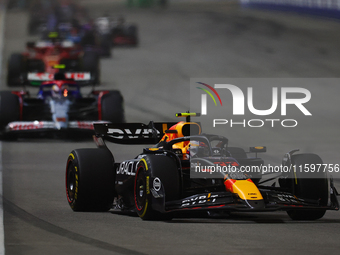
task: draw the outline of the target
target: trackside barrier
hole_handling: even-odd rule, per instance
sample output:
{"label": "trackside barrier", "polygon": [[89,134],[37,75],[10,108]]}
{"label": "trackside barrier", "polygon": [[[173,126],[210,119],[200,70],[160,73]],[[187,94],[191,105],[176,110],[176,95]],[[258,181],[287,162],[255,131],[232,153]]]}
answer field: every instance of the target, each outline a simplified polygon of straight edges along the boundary
{"label": "trackside barrier", "polygon": [[270,9],[284,11],[291,11],[301,13],[334,18],[340,19],[340,0],[293,0],[295,1],[289,0],[240,0],[242,6],[245,7],[257,8]]}
{"label": "trackside barrier", "polygon": [[127,6],[130,7],[150,7],[154,4],[154,0],[128,0],[127,2]]}
{"label": "trackside barrier", "polygon": [[127,0],[127,6],[130,7],[151,7],[155,5],[167,6],[166,5],[168,0]]}

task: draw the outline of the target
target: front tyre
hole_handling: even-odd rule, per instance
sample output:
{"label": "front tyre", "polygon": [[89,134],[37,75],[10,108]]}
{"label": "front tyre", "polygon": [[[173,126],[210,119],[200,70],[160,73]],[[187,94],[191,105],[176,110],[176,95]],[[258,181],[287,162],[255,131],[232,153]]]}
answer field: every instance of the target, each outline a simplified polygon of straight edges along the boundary
{"label": "front tyre", "polygon": [[106,149],[78,149],[71,152],[68,159],[66,169],[66,193],[68,202],[71,208],[75,211],[108,211],[112,206],[115,192],[114,189],[115,174],[113,166],[114,160],[110,151]]}
{"label": "front tyre", "polygon": [[[291,164],[296,166],[296,172],[295,170],[296,177],[291,179],[292,183],[291,182],[293,194],[300,198],[318,200],[320,206],[327,206],[328,198],[328,184],[327,173],[323,171],[317,172],[310,172],[308,168],[309,165],[322,165],[323,163],[322,159],[318,155],[314,154],[299,154],[295,155],[292,155],[291,160],[292,160]],[[291,210],[287,211],[290,218],[294,220],[315,220],[319,219],[323,217],[326,211],[325,209],[314,210],[310,210]]]}
{"label": "front tyre", "polygon": [[[172,214],[168,213],[164,213],[154,210],[153,205],[153,198],[151,189],[164,190],[165,202],[176,200],[180,198],[180,180],[176,163],[172,158],[164,155],[148,155],[143,157],[137,165],[134,188],[134,198],[136,211],[140,218],[144,220],[168,220],[172,218]],[[155,178],[159,178],[159,187],[155,188],[153,182]]]}
{"label": "front tyre", "polygon": [[127,27],[127,36],[129,36],[130,37],[132,42],[132,46],[133,46],[137,47],[139,42],[138,41],[138,27],[135,25],[129,25],[131,26]]}
{"label": "front tyre", "polygon": [[140,163],[138,166],[135,179],[134,192],[134,197],[136,209],[138,214],[141,219],[148,220],[153,219],[157,217],[157,212],[152,209],[151,200],[152,198],[150,194],[149,183],[149,176],[147,176],[146,170],[146,166],[144,163]]}

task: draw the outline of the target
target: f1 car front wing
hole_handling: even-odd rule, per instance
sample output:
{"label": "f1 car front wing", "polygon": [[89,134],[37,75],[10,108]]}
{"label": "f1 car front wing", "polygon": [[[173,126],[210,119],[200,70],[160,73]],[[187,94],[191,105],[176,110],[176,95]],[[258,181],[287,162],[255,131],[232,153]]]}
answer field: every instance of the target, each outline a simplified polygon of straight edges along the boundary
{"label": "f1 car front wing", "polygon": [[[50,131],[54,131],[61,130],[60,123],[51,121],[20,121],[18,122],[12,122],[7,125],[5,132],[18,133],[31,132]],[[95,121],[69,121],[67,127],[67,129],[93,130],[93,123],[98,123],[98,121],[94,122]]]}
{"label": "f1 car front wing", "polygon": [[339,205],[335,194],[331,194],[329,206],[323,206],[319,205],[319,201],[315,200],[299,198],[287,192],[259,189],[264,199],[262,200],[244,200],[240,198],[235,194],[228,192],[219,192],[203,193],[184,198],[180,200],[168,202],[164,203],[165,212],[187,210],[216,210],[214,209],[233,211],[251,211],[255,212],[284,210],[282,211],[303,209],[316,210],[339,210]]}

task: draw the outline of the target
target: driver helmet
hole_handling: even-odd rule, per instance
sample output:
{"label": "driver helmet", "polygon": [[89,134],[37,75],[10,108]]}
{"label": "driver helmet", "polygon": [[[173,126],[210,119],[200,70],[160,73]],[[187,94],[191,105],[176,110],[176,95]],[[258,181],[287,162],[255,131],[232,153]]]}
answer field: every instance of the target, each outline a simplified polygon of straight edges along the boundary
{"label": "driver helmet", "polygon": [[62,91],[60,87],[59,89],[59,86],[55,84],[52,86],[52,90],[51,92],[52,98],[61,98]]}
{"label": "driver helmet", "polygon": [[204,157],[209,155],[209,148],[204,142],[196,141],[191,141],[190,144],[189,150],[188,150],[191,157],[197,156],[200,157]]}

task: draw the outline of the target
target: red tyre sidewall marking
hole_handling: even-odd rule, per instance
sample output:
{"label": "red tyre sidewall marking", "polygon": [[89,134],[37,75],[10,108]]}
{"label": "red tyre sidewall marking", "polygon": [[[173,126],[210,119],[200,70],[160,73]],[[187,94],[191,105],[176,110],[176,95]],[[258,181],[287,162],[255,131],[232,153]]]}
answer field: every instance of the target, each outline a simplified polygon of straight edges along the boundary
{"label": "red tyre sidewall marking", "polygon": [[140,165],[137,170],[136,175],[134,189],[134,195],[135,205],[138,211],[141,212],[144,208],[145,210],[145,207],[139,208],[138,204],[137,203],[136,191],[137,187],[137,179],[140,169],[141,169],[145,168],[141,165]]}

